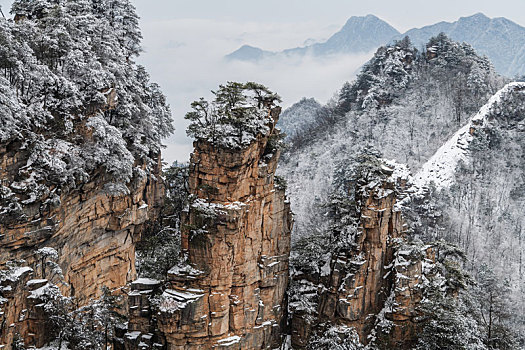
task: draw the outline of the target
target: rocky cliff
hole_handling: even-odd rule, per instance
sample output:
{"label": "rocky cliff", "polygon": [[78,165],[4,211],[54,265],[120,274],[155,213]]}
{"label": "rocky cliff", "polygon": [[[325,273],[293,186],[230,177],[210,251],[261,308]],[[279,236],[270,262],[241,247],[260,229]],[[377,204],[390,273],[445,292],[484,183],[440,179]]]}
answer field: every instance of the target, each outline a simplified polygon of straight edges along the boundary
{"label": "rocky cliff", "polygon": [[[160,178],[160,161],[152,170],[137,172],[130,183],[118,187],[104,171],[100,169],[90,176],[88,181],[69,191],[56,188],[36,199],[26,197],[24,191],[17,191],[16,184],[22,182],[28,175],[30,166],[27,155],[20,143],[0,144],[1,184],[12,189],[14,194],[22,204],[18,215],[9,217],[3,215],[0,227],[0,263],[3,267],[9,262],[17,261],[20,269],[26,269],[23,275],[13,278],[13,273],[5,278],[0,289],[1,310],[0,343],[10,345],[15,334],[19,334],[27,345],[43,346],[48,336],[42,327],[35,331],[35,323],[44,323],[43,310],[38,311],[38,322],[33,322],[32,301],[29,297],[31,290],[46,284],[47,280],[58,285],[64,295],[74,297],[80,306],[101,295],[101,287],[105,286],[113,290],[124,286],[135,278],[135,244],[147,219],[155,216],[163,198],[163,187]],[[77,133],[86,139],[92,136],[89,128],[84,128]],[[50,268],[46,251],[50,252],[54,268]],[[58,200],[52,198],[51,193],[60,193]],[[141,169],[146,170],[145,164]]]}
{"label": "rocky cliff", "polygon": [[291,304],[292,318],[291,330],[292,338],[292,345],[296,348],[308,347],[315,336],[321,334],[334,327],[342,334],[347,330],[354,329],[362,344],[373,343],[373,348],[392,349],[408,349],[413,345],[419,325],[415,321],[420,314],[417,310],[417,305],[423,295],[423,269],[426,264],[432,264],[432,249],[427,246],[414,246],[408,243],[407,226],[402,214],[400,200],[406,196],[408,171],[403,165],[392,164],[382,166],[378,177],[369,182],[355,184],[356,202],[358,207],[357,216],[357,229],[354,242],[345,248],[334,252],[326,276],[316,279],[311,276],[299,275],[296,282],[301,286],[298,298],[308,298],[316,312],[307,312],[300,302]]}
{"label": "rocky cliff", "polygon": [[[130,310],[132,315],[128,332],[125,336],[127,348],[135,349],[153,339],[151,347],[166,345],[168,349],[268,349],[278,347],[282,342],[286,327],[288,272],[292,218],[284,189],[276,184],[274,176],[280,151],[274,149],[268,140],[279,133],[274,127],[281,108],[275,108],[270,111],[274,121],[266,135],[259,134],[250,145],[239,150],[216,147],[205,141],[196,141],[190,164],[189,188],[193,198],[183,220],[182,231],[182,249],[187,265],[175,266],[169,273],[167,284],[153,312],[146,296],[153,290],[140,281],[131,293]],[[144,310],[141,314],[132,310]]]}

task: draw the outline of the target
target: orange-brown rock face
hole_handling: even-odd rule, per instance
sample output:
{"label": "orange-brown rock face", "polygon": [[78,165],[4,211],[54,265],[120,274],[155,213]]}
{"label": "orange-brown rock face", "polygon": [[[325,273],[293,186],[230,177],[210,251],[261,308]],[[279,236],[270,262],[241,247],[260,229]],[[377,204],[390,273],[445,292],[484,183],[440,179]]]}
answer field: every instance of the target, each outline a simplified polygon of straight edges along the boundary
{"label": "orange-brown rock face", "polygon": [[292,345],[296,348],[304,348],[308,343],[312,332],[319,331],[318,325],[323,327],[339,325],[355,328],[361,342],[366,344],[373,340],[377,349],[407,349],[412,347],[418,328],[416,319],[418,315],[417,306],[422,297],[423,267],[426,258],[432,259],[432,249],[421,251],[420,247],[405,244],[406,234],[406,225],[401,212],[395,205],[397,200],[396,185],[388,180],[371,188],[365,188],[358,200],[362,203],[359,215],[359,224],[354,248],[350,251],[342,252],[332,257],[330,273],[327,280],[321,280],[324,286],[319,293],[318,319],[300,311],[292,315]]}
{"label": "orange-brown rock face", "polygon": [[393,211],[396,198],[392,189],[381,189],[388,194],[379,196],[374,190],[366,199],[361,211],[359,234],[358,233],[356,254],[349,256],[338,256],[333,260],[328,291],[323,296],[320,307],[321,315],[330,319],[335,318],[343,323],[356,329],[362,341],[366,341],[366,337],[370,332],[374,324],[374,319],[367,316],[378,314],[390,293],[391,279],[384,277],[389,273],[393,259],[393,253],[392,244],[394,239],[403,235],[403,223],[400,212]]}
{"label": "orange-brown rock face", "polygon": [[[100,296],[102,285],[112,289],[120,288],[135,278],[135,241],[139,238],[144,221],[156,214],[163,197],[163,185],[153,176],[137,176],[127,187],[127,191],[117,194],[108,192],[105,186],[108,181],[101,175],[94,174],[89,182],[78,188],[63,194],[58,205],[52,206],[43,204],[46,198],[23,207],[25,219],[0,223],[0,266],[11,260],[25,259],[27,265],[33,268],[32,279],[49,279],[50,275],[37,266],[40,262],[35,254],[38,249],[48,247],[55,249],[58,253],[57,263],[62,270],[64,278],[60,286],[64,295],[74,296],[80,305]],[[25,323],[20,311],[29,308],[30,300],[22,296],[30,289],[17,285],[21,292],[15,297],[7,297],[4,303],[0,306],[6,326],[0,329],[0,344],[10,344],[13,334],[18,333],[25,339],[27,345],[41,345],[45,335],[43,331],[35,334],[30,331],[32,326]],[[16,181],[16,171],[27,162],[21,154],[0,148],[0,158],[3,170],[2,181]],[[160,165],[155,171],[160,172]]]}
{"label": "orange-brown rock face", "polygon": [[[274,177],[279,153],[268,154],[267,144],[269,136],[278,131],[272,130],[269,135],[260,136],[247,148],[240,150],[217,149],[205,142],[197,142],[191,158],[189,183],[191,192],[195,198],[183,223],[182,247],[186,252],[192,268],[175,268],[170,271],[169,286],[165,291],[159,307],[158,327],[164,336],[169,349],[267,349],[278,346],[281,342],[286,318],[286,291],[288,283],[288,269],[290,245],[291,215],[289,205],[285,200],[285,191],[274,186]],[[272,112],[276,121],[280,110],[275,108]]]}

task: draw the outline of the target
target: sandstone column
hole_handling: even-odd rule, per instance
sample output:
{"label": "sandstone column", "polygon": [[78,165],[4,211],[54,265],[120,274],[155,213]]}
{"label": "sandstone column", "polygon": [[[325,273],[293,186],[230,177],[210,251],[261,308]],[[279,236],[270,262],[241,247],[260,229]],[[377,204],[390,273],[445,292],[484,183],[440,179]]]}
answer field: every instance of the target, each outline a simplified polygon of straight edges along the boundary
{"label": "sandstone column", "polygon": [[286,321],[286,295],[290,246],[290,234],[292,223],[290,208],[285,196],[285,191],[274,183],[274,176],[280,151],[272,149],[268,141],[279,132],[274,127],[281,108],[275,108],[271,111],[274,122],[267,135],[260,135],[248,146],[242,149],[224,149],[200,140],[194,143],[195,150],[191,156],[189,186],[193,198],[182,226],[182,247],[190,264],[186,267],[175,267],[170,272],[169,288],[164,291],[158,318],[159,329],[164,335],[169,349],[207,349],[216,347],[222,349],[267,349],[275,347],[281,343]]}

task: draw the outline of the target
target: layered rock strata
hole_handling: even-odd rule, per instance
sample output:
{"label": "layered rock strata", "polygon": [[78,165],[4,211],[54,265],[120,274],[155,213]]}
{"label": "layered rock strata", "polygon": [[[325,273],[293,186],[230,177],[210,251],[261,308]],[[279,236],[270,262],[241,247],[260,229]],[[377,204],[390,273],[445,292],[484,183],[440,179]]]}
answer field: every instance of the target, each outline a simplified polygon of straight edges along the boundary
{"label": "layered rock strata", "polygon": [[393,211],[396,198],[392,184],[385,184],[386,188],[372,189],[363,200],[364,204],[361,210],[359,232],[357,236],[355,254],[342,254],[334,257],[331,266],[331,272],[327,291],[323,294],[320,304],[320,315],[329,319],[335,318],[356,329],[362,341],[369,334],[374,324],[374,319],[367,316],[371,314],[376,315],[383,307],[385,301],[389,295],[392,279],[387,276],[392,266],[394,250],[393,245],[395,239],[401,237],[403,233],[403,222],[400,211]]}
{"label": "layered rock strata", "polygon": [[[65,296],[74,296],[80,306],[101,295],[103,285],[111,289],[119,288],[136,278],[135,267],[135,242],[139,239],[144,223],[150,218],[155,216],[162,202],[164,188],[159,176],[160,170],[160,161],[149,174],[145,171],[138,175],[126,186],[122,185],[122,192],[108,191],[107,185],[112,180],[102,172],[92,174],[90,181],[61,195],[59,202],[53,202],[45,195],[38,200],[22,206],[22,215],[12,220],[3,219],[0,225],[0,266],[9,261],[23,260],[25,265],[34,269],[33,278],[44,279],[50,278],[36,252],[42,248],[51,248],[59,254],[55,262],[60,268],[63,275],[58,285]],[[4,288],[0,294],[6,300],[1,306],[4,318],[0,330],[0,344],[10,344],[14,334],[18,332],[28,345],[40,344],[46,332],[34,334],[30,330],[31,326],[24,326],[20,320],[24,319],[19,311],[28,309],[29,301],[20,294],[15,298],[5,298],[4,294],[8,293]],[[7,185],[17,181],[23,168],[27,162],[27,155],[16,144],[0,145],[1,183]]]}
{"label": "layered rock strata", "polygon": [[[180,349],[268,349],[278,347],[282,342],[286,324],[288,272],[292,219],[289,204],[286,200],[284,189],[275,185],[274,176],[280,151],[271,149],[268,140],[279,132],[272,124],[268,135],[261,135],[245,149],[231,149],[217,148],[206,142],[196,141],[190,164],[189,189],[193,199],[182,223],[182,250],[188,261],[188,265],[174,267],[169,273],[167,285],[156,308],[156,325],[131,321],[126,338],[161,335],[162,342],[169,350]],[[280,110],[276,108],[271,111],[273,120],[277,120]],[[130,344],[126,349],[136,349]]]}
{"label": "layered rock strata", "polygon": [[0,325],[2,333],[0,349],[9,349],[10,344],[23,334],[27,343],[38,347],[42,347],[48,339],[46,336],[46,318],[43,305],[38,297],[38,293],[33,293],[47,285],[48,281],[44,279],[32,279],[34,272],[32,268],[26,267],[20,267],[13,270],[1,283],[2,297],[0,297]]}
{"label": "layered rock strata", "polygon": [[[314,332],[323,332],[323,327],[338,325],[354,328],[362,343],[366,344],[373,340],[379,349],[408,349],[416,338],[416,334],[419,326],[416,321],[418,315],[417,306],[422,297],[423,268],[426,260],[432,263],[432,248],[424,247],[423,251],[417,247],[406,248],[405,243],[407,227],[401,211],[396,204],[404,194],[400,190],[406,186],[404,178],[391,178],[355,189],[360,195],[356,200],[360,205],[357,234],[354,248],[349,251],[340,252],[332,257],[329,274],[324,278],[313,280],[307,276],[299,276],[304,279],[299,282],[305,298],[311,300],[311,304],[317,308],[318,316],[301,310],[293,311],[291,327],[292,345],[296,348],[303,348],[307,346]],[[390,176],[393,170],[386,167],[382,169]],[[413,249],[419,251],[414,257]],[[389,346],[384,347],[385,341]]]}

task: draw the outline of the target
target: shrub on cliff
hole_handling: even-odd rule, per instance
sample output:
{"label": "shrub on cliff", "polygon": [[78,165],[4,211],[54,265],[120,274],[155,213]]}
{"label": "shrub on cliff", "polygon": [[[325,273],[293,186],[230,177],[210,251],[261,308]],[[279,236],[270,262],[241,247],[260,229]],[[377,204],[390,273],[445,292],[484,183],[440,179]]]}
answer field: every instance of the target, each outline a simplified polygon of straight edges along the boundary
{"label": "shrub on cliff", "polygon": [[358,334],[353,327],[349,327],[344,325],[338,326],[328,326],[324,332],[316,334],[312,337],[312,339],[306,348],[310,350],[361,350],[366,348],[360,343]]}
{"label": "shrub on cliff", "polygon": [[188,165],[175,163],[170,167],[164,170],[164,182],[166,189],[166,194],[164,200],[164,205],[159,215],[156,220],[150,223],[142,235],[142,239],[137,244],[137,256],[136,254],[137,269],[139,276],[163,280],[167,278],[168,271],[175,265],[181,261],[181,236],[180,229],[181,215],[184,208],[188,206],[189,201],[188,184]]}
{"label": "shrub on cliff", "polygon": [[219,89],[212,92],[215,97],[213,101],[208,103],[203,97],[191,104],[192,110],[186,114],[185,119],[190,121],[187,131],[187,135],[197,140],[207,141],[213,145],[228,148],[242,148],[250,144],[260,134],[267,134],[270,126],[274,122],[270,113],[271,109],[276,106],[276,102],[281,102],[280,97],[263,85],[252,82],[245,83],[229,82],[225,85],[219,85]]}

